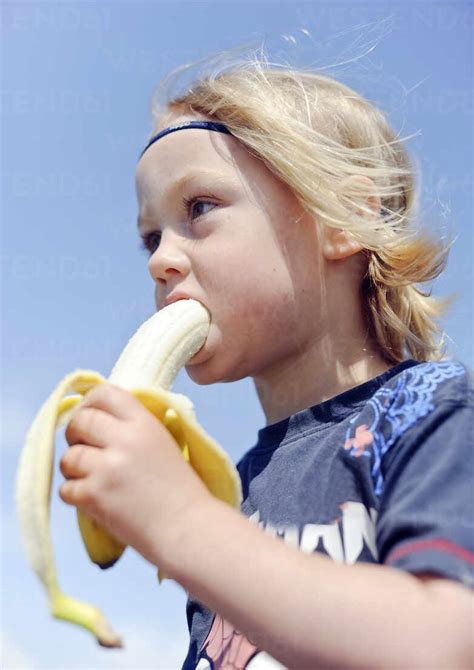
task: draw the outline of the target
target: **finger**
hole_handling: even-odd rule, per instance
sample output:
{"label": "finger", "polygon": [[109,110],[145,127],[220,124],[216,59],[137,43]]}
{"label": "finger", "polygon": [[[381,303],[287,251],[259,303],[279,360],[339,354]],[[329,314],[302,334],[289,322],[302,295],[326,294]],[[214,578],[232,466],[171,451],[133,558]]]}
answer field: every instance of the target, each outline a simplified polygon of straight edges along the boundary
{"label": "finger", "polygon": [[90,495],[88,492],[88,486],[84,479],[69,479],[62,484],[59,489],[59,496],[67,504],[78,506],[83,505],[90,500]]}
{"label": "finger", "polygon": [[104,447],[115,440],[117,433],[120,429],[117,419],[104,411],[93,407],[85,407],[81,405],[68,424],[65,433],[65,437],[69,445],[79,444],[79,443],[97,447]]}
{"label": "finger", "polygon": [[81,403],[82,407],[91,407],[102,410],[114,416],[118,419],[125,420],[129,418],[140,408],[143,410],[142,406],[134,396],[126,390],[114,385],[106,383],[98,385],[89,391]]}
{"label": "finger", "polygon": [[61,473],[68,479],[73,479],[82,478],[88,475],[93,469],[97,461],[97,448],[79,444],[69,447],[62,456],[59,463]]}

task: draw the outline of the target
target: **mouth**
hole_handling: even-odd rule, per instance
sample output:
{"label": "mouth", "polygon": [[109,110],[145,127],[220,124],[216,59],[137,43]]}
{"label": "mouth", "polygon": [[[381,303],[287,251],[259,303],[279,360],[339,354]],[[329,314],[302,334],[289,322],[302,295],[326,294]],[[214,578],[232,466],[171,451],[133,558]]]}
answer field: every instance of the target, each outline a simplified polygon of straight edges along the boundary
{"label": "mouth", "polygon": [[171,304],[180,300],[192,299],[191,296],[179,293],[173,294],[172,292],[166,299],[163,306],[167,306]]}
{"label": "mouth", "polygon": [[212,322],[212,315],[207,305],[198,299],[188,295],[176,292],[176,294],[170,294],[166,299],[161,308],[162,309],[178,301],[183,300],[193,300],[200,303],[208,312],[210,318],[210,322]]}
{"label": "mouth", "polygon": [[207,357],[208,353],[206,347],[208,341],[209,333],[212,321],[212,316],[208,307],[198,299],[186,294],[177,291],[176,293],[171,293],[165,300],[161,309],[163,309],[176,302],[183,300],[193,300],[200,303],[206,310],[209,314],[210,319],[209,324],[209,329],[203,344],[189,360],[185,367],[189,365],[193,366],[202,362]]}

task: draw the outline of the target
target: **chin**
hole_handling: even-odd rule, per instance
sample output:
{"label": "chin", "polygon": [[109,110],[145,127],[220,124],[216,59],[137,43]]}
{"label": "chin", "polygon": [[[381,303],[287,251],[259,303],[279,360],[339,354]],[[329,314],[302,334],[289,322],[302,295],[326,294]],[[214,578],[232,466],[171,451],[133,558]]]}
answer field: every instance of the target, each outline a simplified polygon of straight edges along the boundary
{"label": "chin", "polygon": [[184,366],[188,375],[192,381],[199,385],[208,385],[221,382],[222,380],[217,377],[207,365],[204,363],[200,364],[196,364]]}
{"label": "chin", "polygon": [[249,375],[243,374],[238,374],[234,371],[222,365],[219,367],[209,359],[207,359],[203,362],[185,366],[186,371],[188,375],[196,384],[203,385],[208,385],[218,383],[228,383],[238,381]]}
{"label": "chin", "polygon": [[188,363],[185,367],[188,376],[196,383],[200,385],[207,385],[215,383],[219,383],[225,381],[224,376],[226,376],[225,362],[217,360],[219,357],[214,353],[204,346]]}

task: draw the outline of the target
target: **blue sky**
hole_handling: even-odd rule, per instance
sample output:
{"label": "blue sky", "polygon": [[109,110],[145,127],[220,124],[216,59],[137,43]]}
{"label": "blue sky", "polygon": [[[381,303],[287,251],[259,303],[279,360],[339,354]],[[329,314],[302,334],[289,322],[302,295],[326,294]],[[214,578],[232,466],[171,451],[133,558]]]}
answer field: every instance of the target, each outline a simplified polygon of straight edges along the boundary
{"label": "blue sky", "polygon": [[[102,572],[88,561],[80,540],[73,509],[58,499],[60,480],[56,464],[52,501],[52,530],[60,581],[66,592],[99,605],[125,639],[124,651],[101,650],[86,631],[50,618],[43,589],[29,569],[21,547],[13,503],[13,485],[19,455],[28,426],[40,404],[64,374],[78,367],[95,369],[107,375],[130,334],[154,311],[153,289],[136,235],[135,164],[151,126],[149,107],[154,87],[172,68],[244,43],[264,47],[271,60],[325,69],[381,106],[401,135],[419,134],[408,143],[423,175],[420,188],[423,217],[439,231],[456,237],[447,270],[433,285],[433,294],[457,298],[442,322],[449,337],[449,354],[473,366],[472,327],[472,4],[467,2],[337,2],[316,2],[5,2],[3,6],[2,165],[3,365],[2,424],[2,668],[177,668],[187,651],[186,593],[170,580],[158,586],[155,569],[130,548],[112,570]],[[250,380],[199,388],[182,372],[173,388],[192,397],[200,421],[236,462],[253,443],[265,420]],[[64,439],[58,437],[58,453],[65,449]]]}

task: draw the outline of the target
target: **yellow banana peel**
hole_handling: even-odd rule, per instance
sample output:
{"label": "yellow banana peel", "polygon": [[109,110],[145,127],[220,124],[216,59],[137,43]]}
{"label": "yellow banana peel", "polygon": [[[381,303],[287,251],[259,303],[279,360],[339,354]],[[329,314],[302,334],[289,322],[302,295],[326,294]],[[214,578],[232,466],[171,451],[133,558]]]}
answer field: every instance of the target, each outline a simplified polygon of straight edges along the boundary
{"label": "yellow banana peel", "polygon": [[[56,434],[57,427],[66,426],[89,390],[108,381],[126,389],[136,397],[172,434],[183,456],[214,496],[239,510],[242,499],[241,481],[238,472],[225,451],[205,432],[196,419],[192,403],[186,396],[169,391],[178,372],[203,345],[208,332],[210,318],[206,308],[195,300],[180,300],[157,313],[141,326],[124,349],[108,379],[94,371],[78,369],[63,378],[39,410],[27,435],[17,471],[16,498],[18,518],[28,561],[46,589],[51,614],[55,617],[81,626],[93,633],[99,644],[105,647],[122,647],[122,642],[98,608],[62,593],[58,583],[50,534],[49,517]],[[88,516],[77,510],[77,519],[82,539],[90,559],[104,570],[117,562],[126,547]],[[158,568],[159,583],[167,578]]]}

